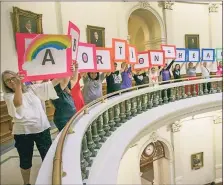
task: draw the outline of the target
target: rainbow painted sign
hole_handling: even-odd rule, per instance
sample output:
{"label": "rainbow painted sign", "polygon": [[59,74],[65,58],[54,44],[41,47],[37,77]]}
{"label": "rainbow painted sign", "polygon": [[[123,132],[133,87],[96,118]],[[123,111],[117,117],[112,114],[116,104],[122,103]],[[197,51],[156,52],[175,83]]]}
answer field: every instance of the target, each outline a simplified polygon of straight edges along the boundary
{"label": "rainbow painted sign", "polygon": [[71,57],[71,36],[67,35],[57,35],[35,34],[30,34],[16,33],[16,39],[17,49],[19,70],[25,74],[25,81],[32,81],[49,79],[62,77],[66,77],[72,74],[71,69],[72,60]]}
{"label": "rainbow painted sign", "polygon": [[63,50],[71,47],[71,38],[66,35],[38,35],[32,42],[29,46],[27,50],[26,51],[25,57],[25,61],[31,61],[35,59],[36,59],[37,56],[42,50],[50,48],[54,48],[58,50]]}

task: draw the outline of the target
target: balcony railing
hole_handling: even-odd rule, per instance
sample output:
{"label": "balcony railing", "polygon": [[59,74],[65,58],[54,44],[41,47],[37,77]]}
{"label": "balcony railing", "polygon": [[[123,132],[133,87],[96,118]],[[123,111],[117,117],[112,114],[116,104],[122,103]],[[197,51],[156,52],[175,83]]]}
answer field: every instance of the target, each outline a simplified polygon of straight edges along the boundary
{"label": "balcony railing", "polygon": [[[133,117],[143,112],[158,106],[183,99],[217,93],[222,93],[222,77],[212,76],[210,79],[202,79],[198,78],[193,80],[187,78],[176,80],[172,80],[165,84],[157,86],[151,87],[148,85],[137,86],[132,88],[119,91],[102,97],[92,102],[84,107],[72,117],[63,130],[58,141],[53,163],[52,182],[53,185],[62,185],[62,177],[66,175],[65,168],[63,172],[63,156],[62,156],[64,144],[68,134],[80,135],[76,138],[79,138],[75,145],[73,146],[75,151],[80,153],[73,157],[77,157],[76,161],[79,161],[78,168],[72,172],[73,174],[73,178],[79,178],[83,180],[88,178],[88,172],[87,168],[92,166],[93,158],[97,155],[97,151],[101,148],[102,145],[110,136],[114,132],[124,123]],[[88,123],[83,123],[84,119],[81,119],[88,115]],[[118,101],[115,101],[121,94],[123,98]],[[92,110],[98,107],[102,107],[94,112]],[[69,139],[75,139],[75,137]]]}

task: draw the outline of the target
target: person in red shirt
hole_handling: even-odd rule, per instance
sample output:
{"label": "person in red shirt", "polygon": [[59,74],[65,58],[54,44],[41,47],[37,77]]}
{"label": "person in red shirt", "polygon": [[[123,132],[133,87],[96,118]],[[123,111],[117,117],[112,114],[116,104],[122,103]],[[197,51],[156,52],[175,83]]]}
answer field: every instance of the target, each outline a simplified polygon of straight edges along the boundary
{"label": "person in red shirt", "polygon": [[74,101],[75,106],[77,111],[78,111],[82,108],[84,107],[85,103],[84,104],[84,99],[81,91],[80,82],[79,84],[81,77],[80,73],[78,76],[78,80],[74,87],[71,89],[71,95]]}

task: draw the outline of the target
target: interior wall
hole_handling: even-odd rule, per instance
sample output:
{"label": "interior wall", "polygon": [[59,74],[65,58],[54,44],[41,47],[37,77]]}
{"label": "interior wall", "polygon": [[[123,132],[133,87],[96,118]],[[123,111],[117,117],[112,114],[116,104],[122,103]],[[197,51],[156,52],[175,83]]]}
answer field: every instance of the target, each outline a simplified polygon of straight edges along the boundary
{"label": "interior wall", "polygon": [[[205,184],[213,182],[211,181],[221,182],[222,180],[222,124],[214,124],[213,120],[215,115],[219,115],[222,113],[219,111],[212,112],[196,115],[192,121],[192,117],[180,120],[182,125],[178,133],[178,137],[173,137],[173,134],[177,134],[170,131],[170,127],[166,126],[160,128],[156,131],[159,141],[161,138],[163,143],[165,141],[168,143],[174,148],[175,152],[179,156],[174,156],[175,165],[179,165],[182,167],[178,169],[178,176],[174,176],[176,183],[181,176],[181,181],[177,184]],[[135,184],[130,182],[130,176],[133,181],[139,181],[141,175],[137,176],[138,175],[133,176],[133,174],[139,174],[140,157],[145,147],[151,142],[151,133],[141,138],[139,141],[131,145],[135,147],[133,147],[127,150],[127,151],[122,158],[120,163],[118,179],[121,179],[122,179],[122,184]],[[204,152],[204,165],[201,169],[197,170],[191,170],[191,155],[200,152]],[[160,173],[164,173],[164,181],[172,181],[172,173],[167,172],[173,169],[167,169],[163,171],[156,168],[154,168],[155,176],[154,174],[155,179],[159,179]],[[163,163],[166,163],[167,167],[170,166],[170,161],[165,159],[160,161],[156,161],[158,168],[160,165],[164,166]],[[181,164],[176,164],[180,157],[181,161]],[[139,162],[137,168],[136,161],[137,156]],[[172,156],[168,155],[167,158],[172,160]],[[177,142],[173,142],[173,139],[180,140]],[[166,149],[166,153],[168,153],[168,149]],[[118,180],[118,185],[121,181]],[[178,143],[179,146],[175,145]]]}
{"label": "interior wall", "polygon": [[[74,22],[81,29],[81,41],[86,43],[87,39],[86,30],[87,25],[91,25],[105,27],[105,37],[106,47],[111,47],[111,39],[116,38],[127,39],[128,33],[128,21],[131,13],[140,8],[144,8],[154,12],[160,20],[162,26],[164,26],[163,9],[158,6],[158,2],[149,2],[149,6],[142,4],[139,2],[55,2],[10,2],[6,1],[1,3],[1,71],[8,69],[15,71],[18,71],[17,62],[17,57],[13,32],[10,16],[10,12],[12,12],[12,7],[15,6],[25,10],[28,10],[36,13],[43,14],[43,27],[44,33],[50,34],[67,33],[68,20]],[[222,39],[222,25],[220,24],[222,15],[222,8],[219,6],[218,12],[212,14],[212,20],[209,19],[209,14],[208,5],[201,4],[179,3],[175,2],[172,10],[166,10],[168,11],[172,11],[174,26],[172,29],[174,40],[174,44],[178,47],[185,47],[184,34],[200,34],[200,47],[209,47],[209,29],[212,28],[211,40],[214,47],[221,47]],[[150,41],[154,42],[158,35],[153,35]],[[183,69],[181,74],[185,74],[185,69]],[[152,21],[151,25],[156,23]],[[159,48],[157,44],[155,48]],[[197,72],[200,72],[199,67]]]}

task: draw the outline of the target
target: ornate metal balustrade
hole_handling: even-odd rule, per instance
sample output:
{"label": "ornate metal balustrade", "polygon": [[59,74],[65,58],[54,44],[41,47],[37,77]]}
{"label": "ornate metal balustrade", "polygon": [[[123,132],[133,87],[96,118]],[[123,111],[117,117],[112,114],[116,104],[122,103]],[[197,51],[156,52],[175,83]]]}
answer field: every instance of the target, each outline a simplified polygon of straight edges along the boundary
{"label": "ornate metal balustrade", "polygon": [[[97,100],[92,102],[84,107],[75,115],[72,118],[67,124],[62,132],[58,142],[54,160],[53,165],[52,184],[56,185],[61,185],[63,175],[62,164],[62,157],[63,145],[67,134],[75,133],[71,130],[71,125],[74,124],[78,116],[84,116],[89,113],[88,109],[97,104],[101,103],[105,103],[107,99],[113,96],[118,95],[118,96],[126,92],[135,91],[139,91],[138,95],[129,99],[125,99],[117,104],[112,106],[108,106],[108,109],[101,113],[97,118],[93,120],[83,136],[82,143],[82,147],[80,157],[81,160],[79,165],[80,165],[83,180],[88,178],[88,172],[87,168],[92,166],[93,158],[97,155],[97,151],[101,148],[102,145],[112,133],[116,131],[120,126],[129,120],[133,117],[149,109],[165,104],[183,99],[200,96],[217,93],[221,93],[223,89],[222,86],[222,77],[214,78],[217,76],[211,76],[211,79],[206,79],[192,80],[188,81],[189,78],[181,79],[182,82],[178,82],[174,80],[169,81],[170,83],[165,85],[161,85],[156,87],[151,87],[147,84],[148,85],[137,86],[129,89],[123,90],[104,96]],[[142,91],[141,92],[142,88],[147,88],[147,91]]]}

